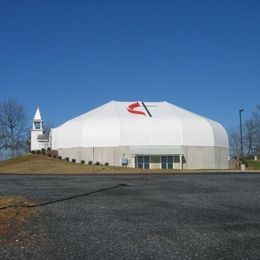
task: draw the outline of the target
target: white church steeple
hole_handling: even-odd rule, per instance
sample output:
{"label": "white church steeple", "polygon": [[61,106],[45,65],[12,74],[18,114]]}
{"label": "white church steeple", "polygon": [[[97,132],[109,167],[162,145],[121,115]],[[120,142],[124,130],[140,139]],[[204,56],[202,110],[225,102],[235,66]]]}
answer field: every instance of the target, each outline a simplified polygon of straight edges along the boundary
{"label": "white church steeple", "polygon": [[39,106],[38,106],[35,114],[33,120],[33,130],[43,131],[43,121],[41,117]]}
{"label": "white church steeple", "polygon": [[41,148],[47,149],[49,144],[48,136],[45,134],[44,133],[43,122],[40,111],[39,107],[37,107],[37,109],[33,119],[33,123],[31,131],[31,150],[38,150],[43,149]]}

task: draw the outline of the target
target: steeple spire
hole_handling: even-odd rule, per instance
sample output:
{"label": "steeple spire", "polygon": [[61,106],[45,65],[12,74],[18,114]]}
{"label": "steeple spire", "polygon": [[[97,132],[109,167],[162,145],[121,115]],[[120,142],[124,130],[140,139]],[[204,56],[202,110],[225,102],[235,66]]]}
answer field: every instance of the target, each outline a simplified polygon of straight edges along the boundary
{"label": "steeple spire", "polygon": [[41,117],[39,106],[38,106],[35,114],[33,120],[33,130],[37,130],[37,131],[41,130],[42,132],[43,128],[43,121]]}
{"label": "steeple spire", "polygon": [[32,120],[37,121],[42,121],[42,120],[39,107],[38,105],[36,112],[34,116],[34,119]]}

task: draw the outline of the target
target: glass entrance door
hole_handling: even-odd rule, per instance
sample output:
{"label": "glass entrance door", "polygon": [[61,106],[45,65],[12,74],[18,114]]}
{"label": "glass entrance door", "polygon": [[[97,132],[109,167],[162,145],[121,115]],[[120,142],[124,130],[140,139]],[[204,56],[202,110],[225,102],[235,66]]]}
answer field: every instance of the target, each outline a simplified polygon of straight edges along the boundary
{"label": "glass entrance door", "polygon": [[136,159],[136,168],[145,169],[150,169],[150,156],[137,156]]}
{"label": "glass entrance door", "polygon": [[175,169],[179,167],[180,161],[180,156],[178,155],[171,155],[167,156],[161,156],[161,169]]}
{"label": "glass entrance door", "polygon": [[164,169],[173,169],[173,158],[175,157],[171,156],[161,156],[161,168]]}

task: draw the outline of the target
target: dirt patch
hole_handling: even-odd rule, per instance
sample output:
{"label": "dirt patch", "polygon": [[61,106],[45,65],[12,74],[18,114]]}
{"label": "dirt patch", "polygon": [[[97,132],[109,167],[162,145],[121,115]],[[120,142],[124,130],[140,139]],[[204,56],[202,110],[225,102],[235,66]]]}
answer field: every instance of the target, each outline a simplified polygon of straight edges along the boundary
{"label": "dirt patch", "polygon": [[24,223],[31,215],[36,213],[36,208],[26,208],[26,206],[34,205],[34,202],[20,196],[0,196],[0,246],[8,243],[13,240],[20,231],[20,229]]}

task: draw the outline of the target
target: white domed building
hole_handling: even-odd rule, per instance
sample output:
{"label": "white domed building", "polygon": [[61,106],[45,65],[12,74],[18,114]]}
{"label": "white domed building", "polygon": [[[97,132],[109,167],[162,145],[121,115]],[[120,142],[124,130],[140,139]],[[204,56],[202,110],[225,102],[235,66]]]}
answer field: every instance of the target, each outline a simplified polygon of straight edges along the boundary
{"label": "white domed building", "polygon": [[130,167],[157,169],[171,168],[176,169],[227,169],[229,152],[228,143],[228,137],[226,132],[222,125],[205,117],[198,115],[166,102],[121,102],[111,101],[91,111],[66,122],[58,127],[51,130],[50,139],[51,148],[58,151],[58,154],[64,158],[68,156],[70,160],[75,159],[78,163],[83,159],[86,163],[90,161],[94,163],[98,162],[102,164],[108,163],[109,165],[118,166],[125,162]]}

